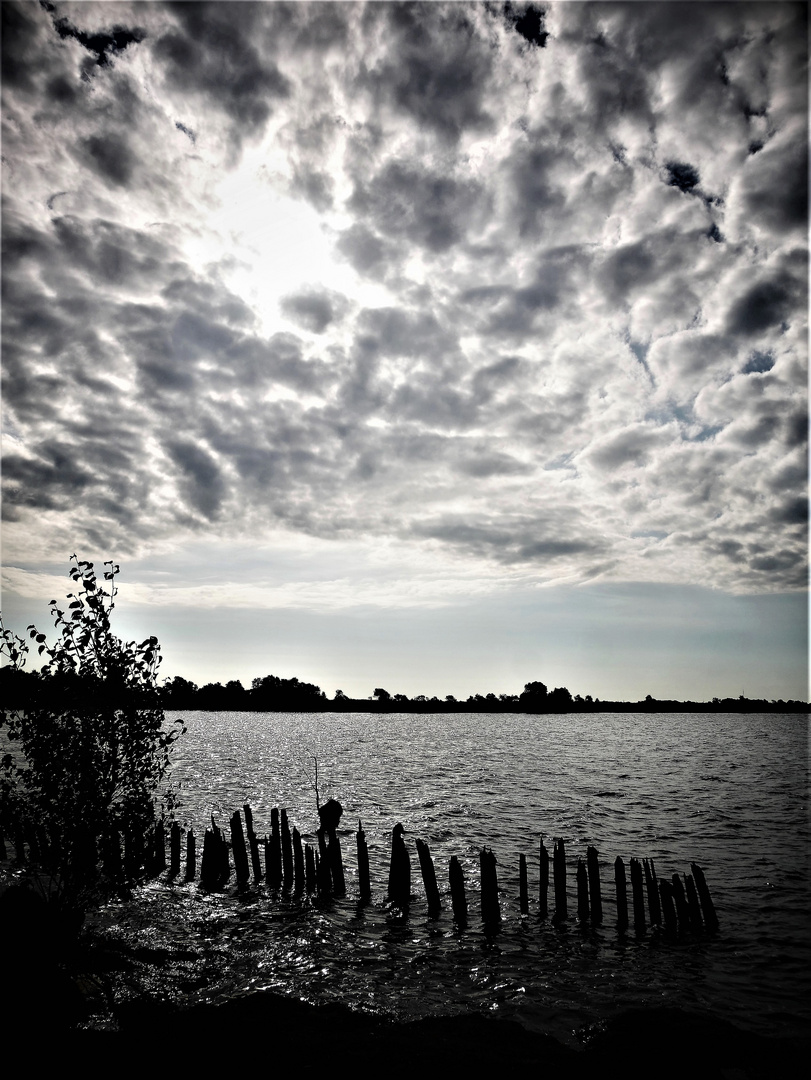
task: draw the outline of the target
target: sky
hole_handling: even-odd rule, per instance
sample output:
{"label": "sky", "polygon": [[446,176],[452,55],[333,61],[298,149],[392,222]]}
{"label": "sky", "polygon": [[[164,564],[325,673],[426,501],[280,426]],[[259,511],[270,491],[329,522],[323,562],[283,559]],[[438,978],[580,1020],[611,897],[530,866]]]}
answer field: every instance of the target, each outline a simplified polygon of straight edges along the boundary
{"label": "sky", "polygon": [[69,556],[121,565],[114,629],[123,637],[159,636],[164,674],[203,683],[275,675],[317,683],[328,695],[516,693],[532,679],[604,699],[748,697],[808,699],[807,495],[808,115],[806,4],[776,3],[166,3],[25,3],[2,2],[2,265],[3,461],[2,610],[7,627],[49,629],[48,600],[70,592]]}

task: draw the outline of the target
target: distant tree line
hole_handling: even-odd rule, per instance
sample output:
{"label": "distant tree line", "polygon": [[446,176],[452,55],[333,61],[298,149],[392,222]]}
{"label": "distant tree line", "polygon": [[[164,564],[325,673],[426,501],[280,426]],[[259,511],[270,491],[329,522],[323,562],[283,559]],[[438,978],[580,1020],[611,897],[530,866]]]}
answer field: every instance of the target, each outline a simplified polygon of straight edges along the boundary
{"label": "distant tree line", "polygon": [[[442,698],[420,694],[412,697],[377,687],[369,698],[351,698],[339,689],[331,699],[315,684],[270,675],[253,679],[249,689],[237,680],[200,686],[179,676],[165,680],[159,690],[161,706],[166,710],[297,712],[449,713],[470,712],[570,713],[623,711],[644,712],[807,712],[808,704],[804,701],[714,697],[710,702],[663,700],[650,696],[636,702],[603,700],[587,695],[572,695],[566,687],[549,688],[540,681],[527,682],[521,694],[476,693],[463,699],[448,695]],[[91,683],[83,684],[80,676],[75,676],[67,687],[65,679],[6,667],[0,670],[0,693],[6,706],[17,708],[52,706],[67,699],[76,704],[84,700],[89,708],[96,703],[97,687]]]}

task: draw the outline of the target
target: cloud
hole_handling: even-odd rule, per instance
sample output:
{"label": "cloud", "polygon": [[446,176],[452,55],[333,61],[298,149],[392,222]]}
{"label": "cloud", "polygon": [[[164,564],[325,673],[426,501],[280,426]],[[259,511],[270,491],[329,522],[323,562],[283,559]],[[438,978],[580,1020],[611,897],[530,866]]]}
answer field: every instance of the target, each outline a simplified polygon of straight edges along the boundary
{"label": "cloud", "polygon": [[[807,310],[805,103],[795,9],[789,5],[695,5],[695,26],[668,5],[376,5],[116,5],[74,5],[68,9],[4,3],[3,395],[8,433],[3,472],[6,551],[60,553],[91,544],[123,554],[278,534],[379,547],[416,544],[426,560],[446,558],[547,581],[642,580],[689,582],[740,591],[802,588],[806,564]],[[318,256],[301,251],[289,215],[319,241]]]}

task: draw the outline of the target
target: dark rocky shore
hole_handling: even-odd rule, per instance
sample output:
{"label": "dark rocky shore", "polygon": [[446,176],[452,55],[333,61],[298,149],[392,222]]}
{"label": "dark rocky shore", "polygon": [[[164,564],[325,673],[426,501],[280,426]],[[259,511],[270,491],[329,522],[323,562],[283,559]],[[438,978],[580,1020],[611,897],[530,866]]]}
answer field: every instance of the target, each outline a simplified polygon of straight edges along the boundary
{"label": "dark rocky shore", "polygon": [[726,1080],[769,1080],[801,1074],[803,1061],[811,1060],[811,1038],[771,1038],[746,1032],[723,1020],[696,1013],[666,1008],[628,1011],[587,1033],[582,1050],[570,1048],[551,1036],[531,1032],[515,1022],[477,1014],[428,1018],[402,1023],[352,1011],[340,1005],[313,1005],[272,993],[254,993],[219,1004],[176,1009],[147,998],[132,1000],[115,1009],[118,1031],[77,1029],[64,1022],[67,1015],[58,1011],[59,996],[50,991],[33,1008],[4,1010],[3,1025],[17,1046],[28,1046],[40,1067],[80,1064],[86,1076],[124,1070],[131,1075],[148,1069],[193,1070],[201,1074],[259,1068],[308,1076],[338,1076],[349,1073],[390,1077],[437,1076],[544,1076],[568,1078],[635,1077],[657,1080],[699,1078]]}

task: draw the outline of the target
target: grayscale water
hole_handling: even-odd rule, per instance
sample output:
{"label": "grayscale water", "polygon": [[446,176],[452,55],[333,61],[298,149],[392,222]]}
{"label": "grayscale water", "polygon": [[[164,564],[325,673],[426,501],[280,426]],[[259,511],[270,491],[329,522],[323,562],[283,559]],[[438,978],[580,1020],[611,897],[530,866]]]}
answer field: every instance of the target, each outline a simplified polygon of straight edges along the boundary
{"label": "grayscale water", "polygon": [[[248,802],[258,835],[269,832],[271,807],[285,807],[305,842],[315,843],[314,759],[317,763],[321,801],[335,796],[345,808],[340,835],[347,878],[347,897],[327,902],[274,897],[260,884],[243,898],[234,890],[207,896],[194,885],[147,885],[131,903],[107,905],[96,920],[108,933],[162,961],[148,992],[178,1002],[214,1001],[264,989],[403,1018],[475,1010],[495,1012],[568,1041],[626,1008],[656,1005],[701,1009],[763,1034],[807,1034],[811,1023],[811,890],[809,886],[808,717],[804,715],[607,714],[532,716],[513,714],[429,715],[186,713],[187,733],[178,744],[174,776],[181,784],[179,819],[201,837],[212,813],[227,831],[229,814]],[[613,860],[653,857],[659,876],[688,872],[691,860],[702,865],[719,915],[721,931],[714,939],[669,941],[657,933],[618,935],[614,922]],[[583,930],[574,919],[561,928],[537,919],[538,837],[564,839],[569,867],[569,915],[576,913],[574,866],[590,844],[600,853],[605,925]],[[413,903],[405,920],[384,903],[391,830],[399,820],[411,842]],[[479,849],[486,844],[497,856],[503,921],[497,934],[485,933],[478,911]],[[440,918],[428,918],[413,838],[429,843],[444,899]],[[452,854],[463,864],[471,912],[467,929],[454,927],[447,884],[447,865]],[[357,903],[355,832],[361,818],[369,847],[374,898],[366,908]],[[518,907],[518,855],[529,858],[531,914],[522,920]]]}

